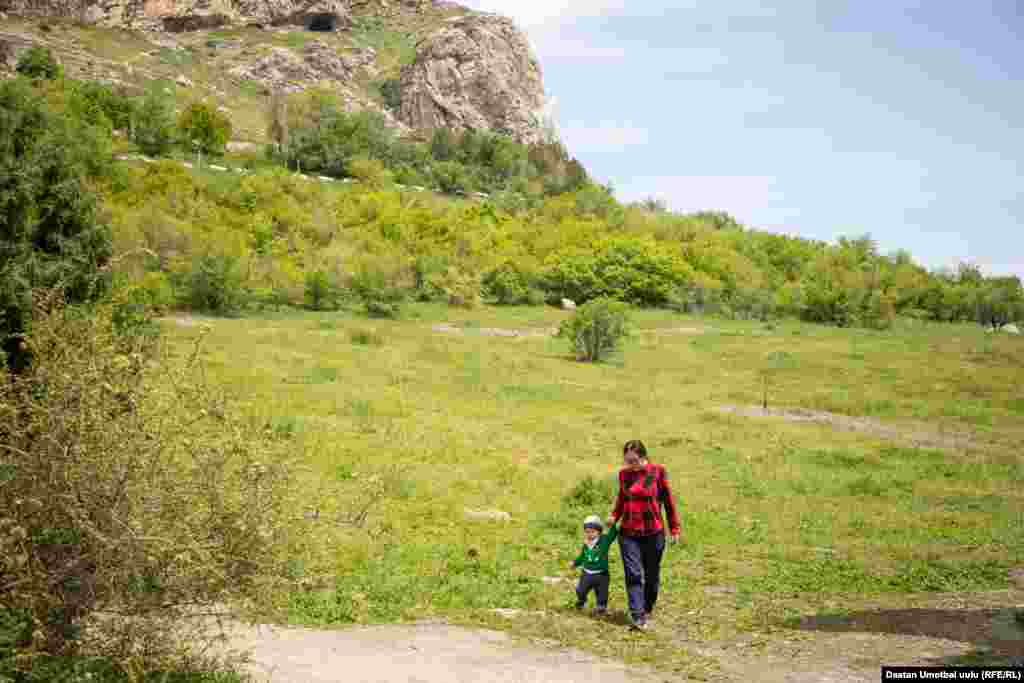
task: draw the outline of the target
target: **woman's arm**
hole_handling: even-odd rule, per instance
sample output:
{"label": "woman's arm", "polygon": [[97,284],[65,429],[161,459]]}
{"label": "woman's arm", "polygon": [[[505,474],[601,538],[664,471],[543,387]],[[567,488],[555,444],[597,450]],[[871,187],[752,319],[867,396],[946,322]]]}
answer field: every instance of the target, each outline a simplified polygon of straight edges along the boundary
{"label": "woman's arm", "polygon": [[678,536],[680,533],[680,523],[676,506],[668,480],[665,468],[661,467],[659,470],[659,498],[666,511],[671,536]]}

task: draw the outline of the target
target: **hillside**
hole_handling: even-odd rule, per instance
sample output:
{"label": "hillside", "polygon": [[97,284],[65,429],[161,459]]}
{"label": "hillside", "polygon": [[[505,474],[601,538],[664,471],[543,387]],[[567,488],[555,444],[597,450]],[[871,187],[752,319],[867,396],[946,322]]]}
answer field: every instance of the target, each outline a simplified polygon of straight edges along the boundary
{"label": "hillside", "polygon": [[523,34],[506,18],[473,13],[451,2],[388,2],[334,3],[331,12],[315,12],[286,4],[278,17],[252,2],[212,16],[183,3],[133,5],[101,16],[59,3],[26,6],[11,0],[0,3],[0,67],[9,74],[19,51],[33,44],[51,48],[72,78],[106,81],[136,95],[153,83],[172,92],[179,103],[202,99],[230,114],[239,141],[266,142],[266,116],[272,92],[292,93],[320,83],[339,96],[351,111],[378,111],[397,129],[444,127],[504,130],[520,141],[533,142],[544,138],[543,109],[546,102],[540,68]]}

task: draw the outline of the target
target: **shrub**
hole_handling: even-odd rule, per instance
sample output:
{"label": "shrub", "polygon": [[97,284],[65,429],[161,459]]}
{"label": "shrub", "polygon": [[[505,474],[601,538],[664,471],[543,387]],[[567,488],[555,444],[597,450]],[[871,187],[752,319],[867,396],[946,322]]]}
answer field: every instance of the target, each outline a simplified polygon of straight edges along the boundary
{"label": "shrub", "polygon": [[334,288],[327,273],[321,270],[315,270],[307,273],[305,277],[305,288],[304,293],[307,306],[317,311],[322,310],[329,306],[334,294]]}
{"label": "shrub", "polygon": [[401,107],[401,84],[399,78],[389,78],[380,83],[379,88],[385,107],[392,111],[397,112]]}
{"label": "shrub", "polygon": [[628,305],[606,298],[598,298],[583,305],[568,319],[559,326],[558,336],[569,340],[579,359],[590,362],[598,362],[620,347],[622,341],[628,334]]}
{"label": "shrub", "polygon": [[544,287],[553,298],[569,298],[579,303],[600,297],[607,297],[643,306],[664,305],[676,289],[691,282],[694,276],[692,269],[681,258],[650,239],[627,237],[610,237],[587,249],[576,248],[557,253],[548,259],[542,276]]}
{"label": "shrub", "polygon": [[440,191],[449,194],[464,192],[471,188],[471,177],[465,166],[455,161],[442,161],[432,165],[431,170],[433,182]]}
{"label": "shrub", "polygon": [[378,189],[386,187],[392,184],[393,180],[392,174],[387,169],[381,160],[359,157],[347,161],[346,168],[347,174],[371,188]]}
{"label": "shrub", "polygon": [[102,304],[86,312],[62,307],[48,314],[37,310],[27,342],[36,360],[23,377],[0,373],[0,506],[0,678],[28,680],[69,680],[34,676],[64,656],[106,660],[117,680],[142,680],[141,671],[187,669],[205,657],[188,648],[213,641],[197,613],[245,599],[254,607],[269,606],[269,596],[284,587],[286,562],[307,541],[292,535],[294,511],[299,503],[286,450],[259,438],[226,410],[224,402],[205,387],[193,362],[176,365],[117,334],[112,308]]}
{"label": "shrub", "polygon": [[160,92],[156,88],[152,88],[143,98],[138,108],[132,127],[132,138],[143,153],[152,156],[161,156],[167,154],[173,146],[174,138],[174,111],[173,102],[170,97]]}
{"label": "shrub", "polygon": [[370,262],[362,264],[352,276],[350,285],[353,292],[362,304],[367,315],[374,318],[400,318],[403,306],[409,294],[399,281],[401,275],[396,269],[396,264]]}
{"label": "shrub", "polygon": [[33,46],[25,51],[20,57],[15,68],[17,73],[35,80],[56,80],[62,75],[63,71],[62,67],[48,48],[41,46]]}
{"label": "shrub", "polygon": [[191,271],[186,275],[185,284],[186,290],[184,295],[186,303],[194,310],[219,314],[231,314],[237,312],[244,302],[244,292],[236,258],[228,255],[205,255],[194,260]]}
{"label": "shrub", "polygon": [[442,293],[449,305],[466,308],[475,308],[480,302],[480,293],[481,287],[479,277],[474,273],[465,271],[455,266],[448,266],[445,270],[436,272],[431,278],[431,282],[434,288]]}
{"label": "shrub", "polygon": [[10,367],[18,371],[29,359],[21,353],[15,336],[25,332],[31,315],[33,288],[61,288],[64,297],[75,303],[96,299],[104,292],[109,280],[104,270],[111,256],[112,240],[109,228],[102,219],[92,181],[109,171],[109,152],[93,128],[53,108],[39,92],[19,78],[0,84],[0,204],[2,208],[0,222],[0,343]]}
{"label": "shrub", "polygon": [[368,346],[379,346],[383,345],[383,338],[380,334],[373,330],[359,329],[350,331],[349,338],[352,344]]}
{"label": "shrub", "polygon": [[197,102],[188,106],[180,115],[177,125],[183,144],[189,149],[196,144],[203,153],[219,155],[223,154],[226,144],[231,136],[232,128],[230,120],[223,114],[208,104]]}
{"label": "shrub", "polygon": [[488,272],[484,277],[482,283],[485,292],[499,305],[515,305],[529,303],[539,295],[543,302],[543,293],[538,292],[534,286],[535,277],[519,265],[511,261],[507,261]]}
{"label": "shrub", "polygon": [[586,510],[605,509],[609,508],[616,495],[615,483],[608,478],[598,479],[591,475],[587,475],[577,482],[574,486],[563,498],[563,504],[567,507]]}

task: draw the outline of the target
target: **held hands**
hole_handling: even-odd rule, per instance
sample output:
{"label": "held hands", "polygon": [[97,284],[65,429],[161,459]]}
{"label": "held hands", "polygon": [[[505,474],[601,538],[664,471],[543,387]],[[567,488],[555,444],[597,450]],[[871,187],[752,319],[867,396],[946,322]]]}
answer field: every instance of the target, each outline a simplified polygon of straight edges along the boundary
{"label": "held hands", "polygon": [[672,544],[678,544],[680,540],[680,533],[677,529],[676,531],[670,533],[669,542]]}

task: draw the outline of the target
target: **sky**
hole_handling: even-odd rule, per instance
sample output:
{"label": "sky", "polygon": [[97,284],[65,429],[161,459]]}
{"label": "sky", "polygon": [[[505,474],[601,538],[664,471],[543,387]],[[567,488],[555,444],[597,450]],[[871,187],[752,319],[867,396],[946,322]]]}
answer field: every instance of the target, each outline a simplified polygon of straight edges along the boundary
{"label": "sky", "polygon": [[466,7],[509,15],[525,30],[541,64],[563,142],[599,182],[611,184],[622,202],[659,197],[674,211],[724,210],[748,227],[827,241],[870,233],[884,254],[903,248],[930,270],[969,261],[990,275],[1024,274],[1024,1],[978,0],[969,3],[940,0],[790,0],[780,3],[747,0],[459,0]]}

